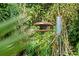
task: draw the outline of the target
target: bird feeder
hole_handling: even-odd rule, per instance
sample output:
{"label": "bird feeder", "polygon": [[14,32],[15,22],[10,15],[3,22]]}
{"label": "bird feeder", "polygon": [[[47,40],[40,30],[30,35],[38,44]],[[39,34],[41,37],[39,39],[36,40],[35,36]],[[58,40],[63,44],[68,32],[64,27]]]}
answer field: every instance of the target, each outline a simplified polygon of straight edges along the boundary
{"label": "bird feeder", "polygon": [[50,26],[51,26],[53,25],[49,22],[38,22],[34,23],[35,26],[39,26],[40,28],[41,29],[35,31],[42,32],[46,32],[50,30]]}

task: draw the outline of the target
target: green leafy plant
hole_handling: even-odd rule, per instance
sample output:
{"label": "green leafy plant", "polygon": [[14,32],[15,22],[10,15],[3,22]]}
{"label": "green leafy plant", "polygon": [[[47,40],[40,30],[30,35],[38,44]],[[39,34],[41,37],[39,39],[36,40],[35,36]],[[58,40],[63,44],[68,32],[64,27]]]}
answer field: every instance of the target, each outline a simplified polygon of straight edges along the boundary
{"label": "green leafy plant", "polygon": [[[15,55],[20,54],[21,51],[24,51],[24,54],[27,55],[34,55],[35,57],[35,55],[39,56],[37,55],[43,56],[47,56],[54,55],[52,54],[56,51],[53,52],[54,48],[56,48],[54,40],[56,35],[56,25],[55,27],[56,23],[56,18],[58,15],[58,9],[59,5],[55,4],[38,4],[40,3],[34,4],[29,3],[31,4],[5,4],[1,3],[0,6],[0,55]],[[79,36],[79,32],[78,28],[79,29],[78,25],[79,23],[78,24],[79,18],[79,8],[78,4],[60,4],[60,13],[62,17],[63,25],[62,37],[65,44],[67,43],[68,44],[72,46],[73,48],[72,47],[72,52],[74,55],[78,55],[78,48],[79,50],[78,43]],[[33,24],[36,22],[40,22],[38,21],[47,21],[52,23],[54,25],[52,26],[51,27],[51,31],[43,33],[39,32],[35,32],[35,31],[40,28],[34,26]],[[65,40],[67,39],[68,41]],[[67,54],[70,55],[72,54]],[[53,45],[53,49],[52,47]]]}

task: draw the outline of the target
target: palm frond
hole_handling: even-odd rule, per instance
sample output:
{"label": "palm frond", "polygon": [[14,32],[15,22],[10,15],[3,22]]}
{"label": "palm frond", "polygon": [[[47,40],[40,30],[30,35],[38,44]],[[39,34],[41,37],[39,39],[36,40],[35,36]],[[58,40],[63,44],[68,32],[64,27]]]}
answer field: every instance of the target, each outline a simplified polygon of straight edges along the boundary
{"label": "palm frond", "polygon": [[0,23],[0,37],[4,36],[6,34],[11,31],[15,29],[17,25],[17,21],[23,18],[24,17],[20,17],[23,15],[19,15],[19,16],[14,17],[4,22]]}
{"label": "palm frond", "polygon": [[[21,51],[22,48],[24,47],[24,43],[21,43],[20,45],[19,41],[22,40],[24,38],[24,35],[22,33],[18,33],[18,32],[15,33],[10,36],[4,40],[0,41],[0,55],[11,55],[11,54],[14,54],[16,52],[17,53],[18,51]],[[18,43],[17,42],[18,42]],[[15,51],[16,50],[16,51]],[[13,52],[13,53],[12,53]]]}

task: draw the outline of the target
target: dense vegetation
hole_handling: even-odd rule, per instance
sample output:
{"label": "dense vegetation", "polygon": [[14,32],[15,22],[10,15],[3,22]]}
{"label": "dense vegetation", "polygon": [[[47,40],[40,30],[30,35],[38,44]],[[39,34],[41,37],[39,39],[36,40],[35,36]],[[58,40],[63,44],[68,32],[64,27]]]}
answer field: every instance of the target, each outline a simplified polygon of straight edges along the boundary
{"label": "dense vegetation", "polygon": [[[34,55],[47,56],[45,55],[49,56],[56,55],[57,48],[56,50],[56,46],[57,47],[55,40],[56,42],[56,18],[58,15],[58,9],[60,6],[60,10],[59,10],[62,17],[62,23],[63,25],[62,34],[60,38],[62,38],[63,44],[63,49],[68,50],[65,52],[64,50],[63,54],[66,55],[79,55],[79,26],[79,6],[78,6],[79,4],[58,4],[60,5],[56,4],[2,4],[1,2],[0,7],[0,55],[4,56],[5,55],[14,56],[17,55],[31,55],[36,56]],[[52,26],[50,31],[43,33],[34,31],[36,30],[40,27],[37,27],[33,25],[35,22],[39,22],[40,21],[47,21],[52,23],[54,25]]]}

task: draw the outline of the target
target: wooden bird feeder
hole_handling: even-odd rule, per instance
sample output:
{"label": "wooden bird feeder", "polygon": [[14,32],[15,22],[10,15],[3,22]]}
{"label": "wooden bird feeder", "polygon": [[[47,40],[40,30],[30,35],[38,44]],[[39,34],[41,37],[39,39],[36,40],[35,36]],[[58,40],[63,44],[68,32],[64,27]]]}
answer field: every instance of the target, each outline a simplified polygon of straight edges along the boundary
{"label": "wooden bird feeder", "polygon": [[50,30],[50,26],[51,26],[53,25],[49,22],[38,22],[34,23],[35,26],[39,26],[40,28],[40,29],[36,31],[40,32],[46,32]]}

